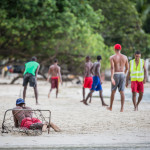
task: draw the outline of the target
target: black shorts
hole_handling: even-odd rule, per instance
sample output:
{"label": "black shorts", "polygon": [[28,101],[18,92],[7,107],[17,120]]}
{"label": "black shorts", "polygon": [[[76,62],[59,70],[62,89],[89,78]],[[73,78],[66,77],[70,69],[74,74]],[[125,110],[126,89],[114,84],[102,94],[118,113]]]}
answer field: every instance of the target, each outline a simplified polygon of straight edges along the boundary
{"label": "black shorts", "polygon": [[29,81],[31,87],[35,87],[36,85],[36,80],[35,76],[29,73],[27,73],[24,75],[23,82],[23,86],[27,86],[28,84]]}

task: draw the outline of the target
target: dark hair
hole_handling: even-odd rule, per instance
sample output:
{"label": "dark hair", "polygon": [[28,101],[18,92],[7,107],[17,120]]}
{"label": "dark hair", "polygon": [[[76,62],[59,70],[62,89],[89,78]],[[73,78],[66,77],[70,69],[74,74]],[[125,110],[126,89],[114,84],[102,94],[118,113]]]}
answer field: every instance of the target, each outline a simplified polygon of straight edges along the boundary
{"label": "dark hair", "polygon": [[86,59],[90,59],[90,56],[86,56]]}
{"label": "dark hair", "polygon": [[18,104],[15,105],[22,107],[24,104],[25,103],[22,103]]}
{"label": "dark hair", "polygon": [[56,59],[54,59],[54,63],[58,62],[58,60]]}
{"label": "dark hair", "polygon": [[136,51],[135,54],[136,55],[137,54],[141,54],[141,52],[140,51]]}
{"label": "dark hair", "polygon": [[37,59],[34,55],[31,59],[32,61],[36,61]]}
{"label": "dark hair", "polygon": [[97,56],[97,60],[101,60],[103,58],[100,56],[101,55]]}

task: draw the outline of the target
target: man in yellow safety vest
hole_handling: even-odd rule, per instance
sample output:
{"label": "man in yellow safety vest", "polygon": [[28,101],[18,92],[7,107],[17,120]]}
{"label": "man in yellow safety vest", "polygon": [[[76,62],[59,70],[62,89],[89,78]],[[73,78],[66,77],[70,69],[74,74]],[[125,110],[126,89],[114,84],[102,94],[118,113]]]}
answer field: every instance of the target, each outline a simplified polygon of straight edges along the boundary
{"label": "man in yellow safety vest", "polygon": [[[142,99],[144,90],[144,85],[142,84],[145,84],[146,80],[146,71],[145,62],[142,58],[141,60],[141,53],[138,51],[136,51],[135,54],[135,59],[131,60],[129,66],[130,70],[129,68],[128,74],[126,80],[126,87],[128,87],[128,83],[129,77],[130,75],[131,81],[132,97],[133,102],[134,106],[134,110],[137,111],[138,111],[138,106]],[[136,104],[136,94],[139,93],[138,101]]]}

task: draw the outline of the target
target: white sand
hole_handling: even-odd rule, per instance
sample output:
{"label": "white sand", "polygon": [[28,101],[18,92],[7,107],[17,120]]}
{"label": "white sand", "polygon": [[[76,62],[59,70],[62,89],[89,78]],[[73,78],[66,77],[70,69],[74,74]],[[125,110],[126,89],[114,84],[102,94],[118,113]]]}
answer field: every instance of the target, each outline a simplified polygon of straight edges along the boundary
{"label": "white sand", "polygon": [[[48,109],[52,111],[52,121],[60,127],[62,131],[59,134],[51,130],[50,134],[44,133],[42,135],[34,137],[35,136],[27,136],[19,134],[0,134],[0,148],[5,147],[35,147],[76,146],[106,146],[125,145],[140,146],[144,144],[144,146],[150,146],[150,103],[142,101],[139,107],[139,111],[137,112],[133,111],[133,105],[131,101],[126,101],[125,104],[123,113],[120,113],[120,101],[114,100],[113,111],[111,112],[105,109],[107,108],[101,106],[101,103],[98,97],[93,97],[92,102],[89,106],[82,105],[84,103],[79,102],[82,98],[82,89],[81,85],[78,85],[69,83],[64,85],[60,87],[60,91],[57,100],[55,97],[55,90],[53,91],[50,99],[47,97],[49,89],[49,83],[42,81],[38,81],[39,101],[40,105],[35,105],[35,101],[34,96],[33,89],[29,87],[27,91],[26,105],[31,107],[35,109]],[[2,122],[5,110],[14,108],[16,99],[21,95],[23,89],[20,83],[15,85],[0,85],[0,110],[0,126]],[[110,89],[110,83],[106,81],[103,85],[104,90],[108,88]],[[106,103],[109,104],[109,98],[105,98]],[[17,82],[21,83],[23,81],[21,79]],[[0,83],[4,80],[0,79]],[[149,87],[149,83],[145,86]],[[88,91],[86,89],[86,94]]]}

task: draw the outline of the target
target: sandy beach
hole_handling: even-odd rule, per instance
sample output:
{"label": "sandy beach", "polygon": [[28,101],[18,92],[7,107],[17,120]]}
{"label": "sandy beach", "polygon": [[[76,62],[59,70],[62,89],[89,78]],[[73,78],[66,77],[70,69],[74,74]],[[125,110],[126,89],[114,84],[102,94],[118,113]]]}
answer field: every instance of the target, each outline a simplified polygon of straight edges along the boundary
{"label": "sandy beach", "polygon": [[[31,107],[35,109],[46,109],[51,110],[52,114],[52,122],[59,126],[62,131],[58,133],[51,129],[50,134],[44,133],[39,136],[30,136],[13,133],[3,134],[1,132],[0,139],[0,148],[23,148],[32,149],[36,148],[40,149],[53,147],[54,150],[61,147],[65,149],[77,147],[82,149],[82,147],[87,148],[110,148],[126,148],[148,149],[150,146],[150,101],[145,101],[143,100],[139,106],[139,111],[133,111],[133,105],[131,100],[125,101],[124,112],[120,113],[120,99],[115,99],[112,112],[107,110],[106,107],[102,107],[100,99],[95,94],[92,99],[92,103],[87,106],[83,105],[80,101],[82,98],[82,85],[74,83],[64,83],[60,88],[59,94],[57,100],[55,97],[55,90],[53,90],[50,99],[47,97],[50,86],[48,82],[44,81],[38,81],[39,101],[40,105],[35,105],[34,93],[32,88],[28,86],[27,92],[26,105]],[[5,111],[14,107],[16,99],[22,95],[23,88],[21,84],[23,79],[19,79],[14,85],[6,84],[0,84],[0,110],[0,126],[2,123]],[[110,82],[103,82],[103,90],[110,90]],[[104,100],[108,105],[110,101],[110,94],[104,96]],[[145,87],[149,89],[150,84],[146,83]],[[3,79],[0,79],[0,83],[5,82]],[[6,82],[9,82],[6,78]],[[88,91],[86,89],[86,94]],[[2,130],[1,125],[0,130]]]}

